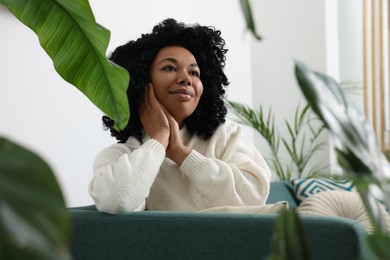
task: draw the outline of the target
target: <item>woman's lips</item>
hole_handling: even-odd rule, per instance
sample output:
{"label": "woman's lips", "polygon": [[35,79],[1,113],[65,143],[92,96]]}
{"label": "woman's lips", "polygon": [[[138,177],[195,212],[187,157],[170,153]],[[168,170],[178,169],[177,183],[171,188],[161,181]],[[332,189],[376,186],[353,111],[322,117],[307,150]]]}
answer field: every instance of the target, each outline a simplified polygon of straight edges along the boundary
{"label": "woman's lips", "polygon": [[194,93],[192,91],[183,89],[178,89],[180,90],[170,91],[169,93],[176,96],[181,100],[188,100],[192,98],[193,96],[194,98]]}
{"label": "woman's lips", "polygon": [[188,95],[192,97],[194,96],[193,92],[189,90],[183,89],[179,89],[177,90],[168,92],[171,94],[179,94]]}

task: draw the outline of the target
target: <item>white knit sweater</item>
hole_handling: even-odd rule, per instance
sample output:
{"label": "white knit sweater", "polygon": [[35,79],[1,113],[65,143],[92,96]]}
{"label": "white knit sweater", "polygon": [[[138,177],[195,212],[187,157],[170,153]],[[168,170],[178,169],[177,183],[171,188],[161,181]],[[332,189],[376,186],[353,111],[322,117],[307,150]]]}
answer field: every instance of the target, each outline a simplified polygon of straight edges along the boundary
{"label": "white knit sweater", "polygon": [[97,157],[94,164],[94,174],[89,186],[89,191],[99,211],[115,214],[120,212],[141,210],[196,211],[222,206],[237,206],[264,205],[269,193],[270,171],[262,156],[249,140],[245,138],[240,128],[237,124],[227,120],[225,124],[221,125],[210,139],[206,141],[195,135],[189,135],[185,127],[181,128],[182,141],[192,150],[180,167],[171,160],[165,157],[164,147],[158,141],[145,137],[142,143],[131,136],[125,144],[115,144],[103,150]]}

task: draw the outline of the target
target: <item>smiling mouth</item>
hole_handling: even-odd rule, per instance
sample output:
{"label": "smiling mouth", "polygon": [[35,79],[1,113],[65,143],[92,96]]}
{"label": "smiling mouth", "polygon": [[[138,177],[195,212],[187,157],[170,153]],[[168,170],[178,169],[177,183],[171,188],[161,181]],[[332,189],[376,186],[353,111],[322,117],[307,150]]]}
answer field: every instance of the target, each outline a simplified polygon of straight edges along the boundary
{"label": "smiling mouth", "polygon": [[179,89],[181,90],[171,91],[170,90],[169,94],[181,95],[186,96],[194,97],[194,93],[188,90],[187,90]]}

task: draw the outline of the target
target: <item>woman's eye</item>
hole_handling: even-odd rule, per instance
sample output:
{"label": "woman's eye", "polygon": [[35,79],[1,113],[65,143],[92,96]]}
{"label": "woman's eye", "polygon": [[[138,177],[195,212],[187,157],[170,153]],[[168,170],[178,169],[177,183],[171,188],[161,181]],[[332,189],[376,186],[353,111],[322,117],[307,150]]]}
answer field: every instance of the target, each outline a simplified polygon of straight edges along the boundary
{"label": "woman's eye", "polygon": [[191,74],[190,75],[194,76],[199,77],[199,72],[197,71],[193,71],[189,73]]}
{"label": "woman's eye", "polygon": [[162,68],[162,70],[167,71],[175,71],[175,68],[171,66],[166,66]]}

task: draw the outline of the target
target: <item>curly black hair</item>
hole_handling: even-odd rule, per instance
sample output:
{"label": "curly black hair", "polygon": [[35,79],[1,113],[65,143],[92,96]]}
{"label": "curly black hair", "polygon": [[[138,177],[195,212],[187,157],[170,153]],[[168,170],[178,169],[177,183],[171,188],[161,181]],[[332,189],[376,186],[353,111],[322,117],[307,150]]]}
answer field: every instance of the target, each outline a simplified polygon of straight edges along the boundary
{"label": "curly black hair", "polygon": [[124,45],[118,47],[109,55],[109,59],[113,62],[125,68],[130,73],[130,82],[127,91],[131,115],[127,127],[122,131],[117,131],[114,127],[114,120],[106,116],[103,116],[103,124],[120,143],[124,143],[131,136],[135,136],[138,140],[142,140],[143,130],[139,115],[139,108],[144,98],[146,87],[150,82],[149,73],[152,62],[157,54],[162,48],[170,46],[180,46],[190,51],[195,58],[201,71],[201,80],[203,84],[203,91],[197,107],[193,113],[183,121],[190,134],[196,134],[206,140],[210,138],[218,126],[224,123],[227,110],[222,99],[225,97],[225,88],[229,83],[224,71],[227,49],[224,48],[225,42],[221,35],[220,31],[208,26],[192,25],[177,22],[175,19],[170,18],[163,21],[154,27],[152,33],[144,34],[135,41],[131,41]]}

